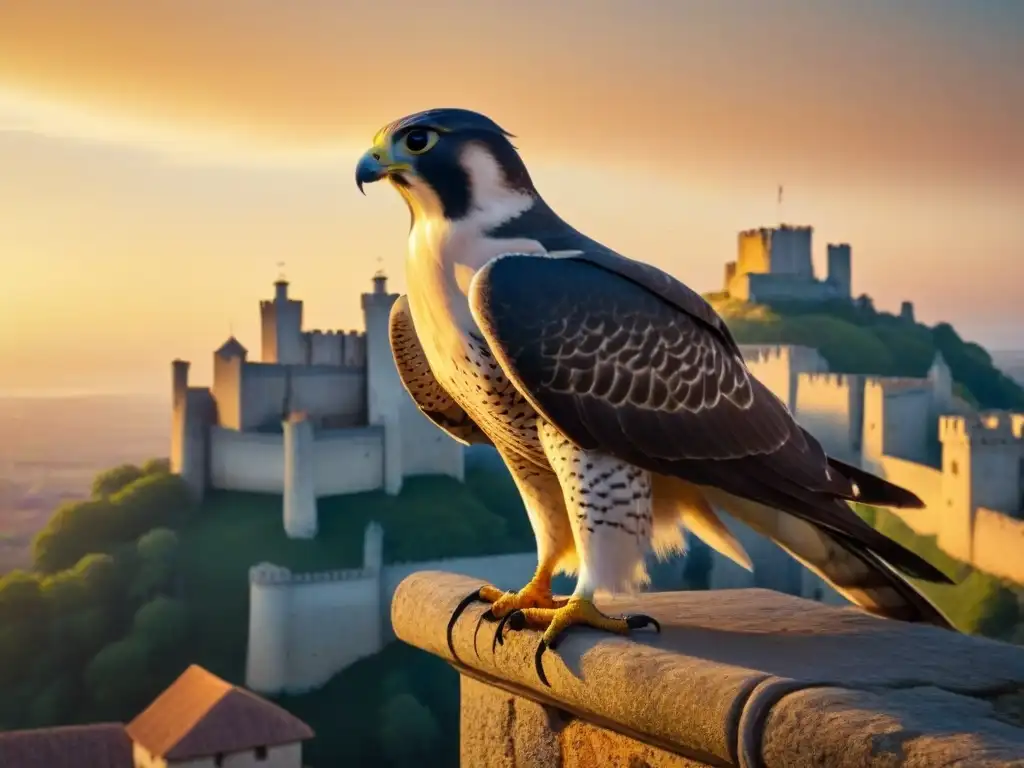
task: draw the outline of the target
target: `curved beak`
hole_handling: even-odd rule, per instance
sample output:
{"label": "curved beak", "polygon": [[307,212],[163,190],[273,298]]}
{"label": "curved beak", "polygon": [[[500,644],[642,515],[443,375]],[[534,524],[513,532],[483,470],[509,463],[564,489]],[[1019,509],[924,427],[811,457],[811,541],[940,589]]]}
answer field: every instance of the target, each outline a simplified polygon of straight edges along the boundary
{"label": "curved beak", "polygon": [[381,148],[373,147],[361,157],[356,167],[355,178],[358,189],[365,195],[363,188],[364,184],[376,182],[385,176],[388,171],[388,163]]}

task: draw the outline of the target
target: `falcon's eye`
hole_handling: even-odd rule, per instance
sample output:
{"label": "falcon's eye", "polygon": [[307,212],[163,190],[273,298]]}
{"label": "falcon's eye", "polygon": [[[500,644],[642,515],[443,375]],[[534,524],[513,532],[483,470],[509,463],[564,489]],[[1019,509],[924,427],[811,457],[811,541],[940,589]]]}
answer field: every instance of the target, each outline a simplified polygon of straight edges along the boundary
{"label": "falcon's eye", "polygon": [[439,137],[435,131],[424,129],[413,129],[404,136],[402,141],[406,150],[413,154],[421,154],[427,151],[435,144]]}

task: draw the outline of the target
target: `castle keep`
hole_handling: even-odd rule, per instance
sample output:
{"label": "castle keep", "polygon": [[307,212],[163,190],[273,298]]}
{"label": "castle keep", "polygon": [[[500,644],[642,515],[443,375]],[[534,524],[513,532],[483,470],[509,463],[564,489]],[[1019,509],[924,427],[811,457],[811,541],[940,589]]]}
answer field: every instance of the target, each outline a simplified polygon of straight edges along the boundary
{"label": "castle keep", "polygon": [[444,475],[464,479],[463,448],[424,418],[401,385],[391,352],[388,333],[389,312],[398,295],[387,292],[385,275],[375,275],[371,292],[361,295],[366,332],[303,330],[303,301],[290,297],[286,280],[277,280],[273,299],[260,302],[261,332],[260,361],[250,361],[247,348],[232,336],[213,353],[213,386],[190,386],[188,361],[173,361],[171,464],[200,498],[207,489],[280,493],[284,498],[284,526],[289,537],[310,538],[317,534],[316,498],[383,489],[390,494],[399,494],[404,477],[415,475]]}
{"label": "castle keep", "polygon": [[730,298],[753,303],[777,301],[822,301],[851,299],[851,250],[849,244],[827,244],[828,275],[824,281],[815,277],[812,260],[812,244],[813,228],[809,226],[793,226],[783,224],[776,228],[760,228],[739,232],[736,261],[726,262],[723,293]]}

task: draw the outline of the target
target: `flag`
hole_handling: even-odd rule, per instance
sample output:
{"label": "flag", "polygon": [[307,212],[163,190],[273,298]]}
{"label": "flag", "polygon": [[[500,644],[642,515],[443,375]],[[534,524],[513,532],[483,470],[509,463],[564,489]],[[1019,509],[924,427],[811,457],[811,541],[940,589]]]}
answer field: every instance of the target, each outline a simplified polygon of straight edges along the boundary
{"label": "flag", "polygon": [[778,204],[781,204],[783,200],[783,186],[779,184],[778,189],[777,196],[777,200]]}

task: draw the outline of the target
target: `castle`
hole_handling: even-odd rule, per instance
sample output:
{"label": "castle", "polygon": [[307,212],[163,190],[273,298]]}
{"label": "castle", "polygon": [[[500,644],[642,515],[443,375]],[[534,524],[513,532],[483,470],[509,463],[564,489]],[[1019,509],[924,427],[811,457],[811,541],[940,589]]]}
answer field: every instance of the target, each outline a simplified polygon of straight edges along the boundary
{"label": "castle", "polygon": [[805,301],[851,300],[851,249],[849,244],[827,244],[828,273],[825,280],[816,280],[812,260],[812,242],[813,228],[809,226],[794,226],[783,224],[776,228],[749,229],[738,234],[737,259],[726,263],[723,291],[717,296],[755,303],[777,301]]}
{"label": "castle", "polygon": [[925,509],[895,511],[918,534],[935,536],[941,548],[955,558],[994,575],[1024,583],[1024,565],[1020,557],[1024,543],[1024,413],[993,411],[979,412],[953,393],[951,372],[939,353],[925,378],[897,378],[829,373],[827,363],[815,349],[796,346],[744,346],[742,350],[750,370],[789,407],[799,423],[816,437],[831,455],[873,472],[916,493],[926,505]]}
{"label": "castle", "polygon": [[372,292],[361,295],[366,332],[303,330],[303,302],[289,296],[287,280],[277,280],[273,299],[260,302],[261,336],[260,361],[248,360],[248,351],[233,335],[213,353],[213,382],[211,387],[190,386],[188,361],[173,361],[171,465],[200,499],[208,489],[278,493],[284,496],[284,529],[291,538],[314,538],[318,527],[316,498],[383,489],[387,494],[399,494],[405,476],[444,475],[464,479],[464,449],[423,417],[401,384],[389,345],[389,312],[398,295],[387,292],[385,275],[378,273],[373,279]]}

